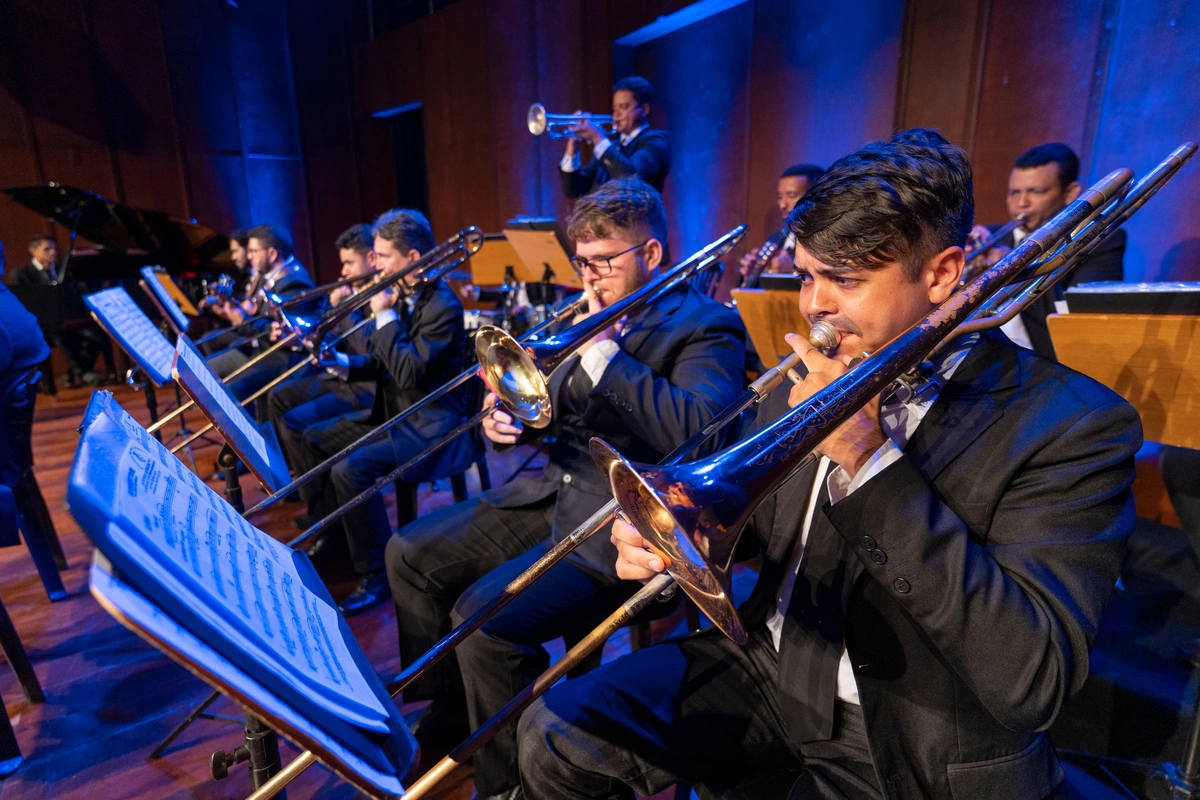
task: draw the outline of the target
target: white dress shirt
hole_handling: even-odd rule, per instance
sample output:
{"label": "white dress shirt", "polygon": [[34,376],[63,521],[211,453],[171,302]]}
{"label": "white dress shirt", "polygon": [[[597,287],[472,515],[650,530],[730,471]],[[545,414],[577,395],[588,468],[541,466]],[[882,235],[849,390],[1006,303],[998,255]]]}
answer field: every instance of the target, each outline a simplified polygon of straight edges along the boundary
{"label": "white dress shirt", "polygon": [[[838,466],[831,466],[829,459],[822,457],[818,465],[800,533],[790,558],[788,569],[776,595],[776,606],[766,621],[775,649],[779,650],[784,621],[802,559],[805,546],[816,510],[818,480],[826,480],[831,505],[840,501],[903,456],[903,450],[945,384],[951,377],[978,339],[979,334],[972,334],[952,344],[948,350],[938,356],[939,365],[935,374],[906,402],[902,402],[893,394],[881,405],[880,422],[887,439],[852,479]],[[838,671],[836,697],[846,702],[859,704],[858,690],[847,651],[843,649]]]}
{"label": "white dress shirt", "polygon": [[[1013,319],[1001,326],[1001,330],[1017,345],[1032,350],[1034,348],[1026,328],[1019,313]],[[1023,228],[1018,227],[1013,232],[1014,248],[1021,243],[1028,234]]]}
{"label": "white dress shirt", "polygon": [[[581,166],[581,159],[577,149],[572,155],[564,155],[560,163],[560,169],[565,172],[574,172],[579,170]],[[593,155],[597,160],[608,150],[612,143],[611,139],[605,137],[594,148]],[[621,134],[619,138],[621,146],[626,145],[640,134],[647,126],[643,125],[637,128],[629,134]]]}

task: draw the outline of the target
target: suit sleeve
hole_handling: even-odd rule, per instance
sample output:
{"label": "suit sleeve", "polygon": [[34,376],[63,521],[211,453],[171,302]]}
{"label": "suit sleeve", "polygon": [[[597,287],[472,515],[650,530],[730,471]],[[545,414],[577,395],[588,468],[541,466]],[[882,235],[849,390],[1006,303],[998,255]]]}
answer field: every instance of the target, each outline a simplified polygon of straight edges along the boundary
{"label": "suit sleeve", "polygon": [[621,155],[617,146],[612,146],[607,149],[600,160],[611,178],[618,179],[636,175],[647,181],[664,171],[670,165],[670,149],[669,140],[665,132],[657,131],[645,135],[644,139],[630,156]]}
{"label": "suit sleeve", "polygon": [[594,182],[598,164],[597,160],[593,158],[579,170],[571,171],[565,171],[560,168],[564,196],[570,199],[578,198],[589,192]]}
{"label": "suit sleeve", "polygon": [[1072,286],[1082,283],[1101,281],[1124,281],[1123,260],[1127,240],[1126,231],[1119,228],[1104,242],[1068,277],[1067,286]]}
{"label": "suit sleeve", "polygon": [[[1088,672],[1088,656],[1108,595],[1117,578],[1135,513],[1131,491],[1134,456],[1142,440],[1137,412],[1124,403],[1112,403],[1063,420],[1012,481],[992,515],[985,544],[972,539],[964,522],[945,504],[908,454],[827,511],[831,520],[874,580],[880,583],[999,723],[1016,732],[1047,729],[1062,705],[1082,684]],[[885,559],[862,549],[859,538],[869,531]]]}
{"label": "suit sleeve", "polygon": [[[451,350],[456,334],[463,326],[461,306],[445,301],[443,293],[439,292],[422,310],[419,322],[411,332],[399,321],[385,326],[375,332],[370,341],[370,352],[378,362],[378,367],[386,370],[396,384],[403,389],[424,387],[443,359],[453,356]],[[359,380],[352,369],[350,381]]]}
{"label": "suit sleeve", "polygon": [[[588,422],[601,436],[606,432],[600,420],[615,421],[622,431],[635,431],[658,452],[668,453],[708,422],[742,390],[746,332],[737,314],[714,303],[707,302],[679,323],[693,331],[672,363],[669,374],[656,374],[650,367],[623,351],[616,353],[589,395]],[[602,417],[595,412],[597,403],[605,403],[614,413]],[[721,440],[713,436],[700,452],[711,452]]]}

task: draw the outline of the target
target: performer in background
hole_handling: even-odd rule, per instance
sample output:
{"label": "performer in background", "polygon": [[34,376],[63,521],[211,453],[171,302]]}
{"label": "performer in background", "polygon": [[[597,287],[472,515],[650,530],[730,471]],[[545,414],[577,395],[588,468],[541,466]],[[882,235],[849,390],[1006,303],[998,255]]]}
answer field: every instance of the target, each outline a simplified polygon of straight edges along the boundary
{"label": "performer in background", "polygon": [[[279,224],[263,224],[247,231],[247,255],[249,263],[256,276],[252,283],[251,291],[242,302],[227,301],[222,304],[222,314],[235,326],[267,310],[267,301],[260,295],[264,292],[272,292],[286,299],[314,287],[314,282],[307,270],[296,258],[291,234]],[[248,397],[306,356],[301,352],[283,347],[226,383],[238,400]],[[244,345],[227,349],[206,359],[218,376],[224,378],[245,364],[278,338],[277,332]],[[315,309],[293,309],[298,313],[310,313]],[[261,323],[262,330],[271,325],[265,318]]]}
{"label": "performer in background", "polygon": [[[364,354],[337,353],[335,360],[322,364],[348,383],[375,382],[372,410],[347,413],[309,426],[302,434],[304,461],[295,468],[305,472],[458,375],[465,364],[466,344],[462,305],[454,292],[442,279],[425,284],[418,292],[402,294],[392,288],[372,295],[370,307],[376,323]],[[349,501],[399,465],[398,453],[407,459],[466,420],[466,396],[461,389],[426,407],[392,430],[391,439],[384,437],[357,450],[302,492],[314,520]],[[388,581],[384,571],[384,550],[392,529],[382,495],[377,495],[344,516],[344,530],[330,529],[308,553],[318,564],[336,558],[347,546],[361,581],[340,607],[345,616],[361,613],[388,598]],[[419,210],[396,209],[381,215],[372,228],[377,265],[387,275],[395,274],[435,246],[429,223]],[[469,436],[462,436],[403,475],[403,479],[414,484],[463,472],[472,462],[475,447]]]}
{"label": "performer in background", "polygon": [[[68,362],[68,371],[59,381],[65,386],[101,385],[115,381],[113,355],[109,338],[97,324],[88,317],[63,323],[55,331],[43,327],[42,334],[50,344],[61,349]],[[64,275],[58,264],[59,253],[55,239],[45,235],[35,235],[28,240],[29,263],[17,270],[12,283],[18,285],[45,286],[70,284],[68,276]],[[102,356],[107,373],[96,372],[94,368],[98,356]]]}
{"label": "performer in background", "polygon": [[[667,132],[649,127],[649,115],[654,99],[653,86],[644,78],[632,76],[617,81],[613,88],[613,118],[616,130],[613,138],[608,137],[589,122],[582,121],[575,125],[576,137],[567,139],[566,151],[560,165],[564,195],[569,198],[578,198],[596,189],[609,180],[638,176],[661,194],[672,156]],[[593,156],[586,166],[582,166],[578,149],[582,141],[593,146]]]}
{"label": "performer in background", "polygon": [[253,282],[255,274],[251,268],[247,250],[248,238],[246,231],[237,228],[230,235],[230,244],[231,262],[238,272],[235,276],[235,296],[244,297],[249,293],[249,289]]}
{"label": "performer in background", "polygon": [[[267,396],[268,416],[276,431],[287,462],[294,469],[305,460],[302,451],[304,430],[318,422],[357,410],[370,409],[374,401],[375,381],[349,383],[339,379],[335,370],[322,370],[316,374],[290,379],[272,389]],[[347,278],[368,274],[376,268],[371,225],[359,224],[342,233],[336,241],[342,267],[340,277]],[[375,323],[370,322],[348,336],[338,349],[348,355],[367,356],[369,349],[369,339]],[[335,306],[353,294],[353,287],[345,286],[333,289],[328,298],[328,305]],[[347,332],[362,321],[362,314],[355,314],[345,320],[336,335]],[[307,514],[292,523],[303,530],[314,522]]]}
{"label": "performer in background", "polygon": [[[781,220],[785,222],[789,214],[806,191],[824,172],[823,168],[812,164],[798,164],[784,170],[777,183],[777,203]],[[773,274],[788,274],[792,273],[794,254],[794,241],[789,238],[786,224],[768,238],[764,246],[769,244],[777,248],[762,272]],[[751,275],[759,257],[759,251],[752,251],[744,254],[739,263],[739,271],[743,278],[741,288],[751,289],[758,287],[758,275]]]}
{"label": "performer in background", "polygon": [[[1088,673],[1088,651],[1118,573],[1135,514],[1130,488],[1141,432],[1137,413],[1118,396],[1092,380],[1021,348],[996,331],[959,338],[933,359],[925,391],[904,402],[893,395],[866,405],[819,446],[821,456],[760,505],[742,543],[762,550],[763,564],[753,595],[741,608],[750,643],[741,648],[715,630],[635,652],[553,689],[526,711],[520,722],[520,773],[529,798],[633,798],[684,780],[721,796],[764,798],[1066,798],[1064,776],[1046,730]],[[956,291],[973,214],[971,170],[964,152],[932,131],[915,129],[867,146],[834,164],[795,208],[788,223],[796,237],[803,317],[833,323],[843,336],[837,351],[826,356],[793,334],[788,341],[804,360],[808,375],[786,400],[794,406],[843,374],[851,357],[880,348]],[[630,525],[616,523],[617,573],[625,579],[646,579],[664,568]],[[786,411],[782,396],[771,395],[760,414],[764,425]]]}
{"label": "performer in background", "polygon": [[[550,379],[554,419],[547,430],[527,430],[501,409],[484,422],[485,435],[502,448],[550,434],[558,438],[548,449],[549,463],[538,477],[519,477],[476,498],[427,515],[397,532],[388,545],[387,562],[393,597],[397,605],[401,658],[407,665],[603,505],[611,495],[588,453],[589,438],[600,435],[640,460],[656,462],[698,430],[742,389],[745,332],[738,315],[685,284],[590,341]],[[589,629],[637,588],[616,578],[607,531],[601,531],[542,577],[456,651],[461,677],[451,657],[406,689],[406,700],[434,699],[413,730],[427,757],[462,738],[469,718],[472,728],[489,717],[548,665],[542,642]],[[640,180],[611,181],[578,202],[568,222],[568,234],[576,243],[575,263],[588,293],[593,314],[643,286],[660,263],[667,222],[659,194]],[[517,786],[515,732],[511,727],[474,757],[476,787],[480,796],[505,796]]]}
{"label": "performer in background", "polygon": [[[1024,214],[1024,222],[985,256],[987,263],[995,263],[1027,236],[1077,198],[1081,190],[1078,159],[1072,148],[1060,143],[1049,143],[1032,148],[1018,157],[1010,174],[1006,203],[1011,219]],[[1126,231],[1121,227],[1110,236],[1062,282],[1002,328],[1016,344],[1032,349],[1049,359],[1055,356],[1046,321],[1047,316],[1055,312],[1054,302],[1061,299],[1066,288],[1085,282],[1123,280],[1123,257],[1126,245]],[[980,241],[987,238],[991,229],[977,225],[972,232],[972,239]]]}

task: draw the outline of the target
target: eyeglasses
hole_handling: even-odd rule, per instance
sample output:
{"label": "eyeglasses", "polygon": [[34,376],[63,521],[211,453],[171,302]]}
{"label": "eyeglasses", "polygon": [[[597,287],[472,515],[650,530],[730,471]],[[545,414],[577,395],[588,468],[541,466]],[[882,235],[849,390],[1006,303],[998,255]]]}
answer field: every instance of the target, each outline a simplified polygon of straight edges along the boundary
{"label": "eyeglasses", "polygon": [[650,239],[646,239],[642,242],[618,253],[608,256],[601,256],[590,259],[579,256],[572,256],[570,262],[577,273],[581,275],[585,269],[590,269],[596,277],[604,277],[612,272],[612,260],[644,246]]}

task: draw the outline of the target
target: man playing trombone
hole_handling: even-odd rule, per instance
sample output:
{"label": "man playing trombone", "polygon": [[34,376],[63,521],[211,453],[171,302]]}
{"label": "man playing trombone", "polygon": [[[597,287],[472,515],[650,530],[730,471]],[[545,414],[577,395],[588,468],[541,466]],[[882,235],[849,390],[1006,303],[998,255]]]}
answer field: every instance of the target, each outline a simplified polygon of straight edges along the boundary
{"label": "man playing trombone", "polygon": [[[578,198],[611,180],[638,176],[661,194],[671,161],[670,141],[667,132],[649,127],[649,115],[654,98],[653,86],[644,78],[633,76],[618,80],[613,88],[613,123],[615,139],[611,138],[586,119],[574,124],[574,136],[570,137],[560,167],[564,195],[569,198]],[[593,146],[593,158],[582,168],[578,148],[583,141]]]}
{"label": "man playing trombone", "polygon": [[[500,409],[484,421],[484,433],[500,447],[529,442],[547,431],[557,436],[544,471],[535,477],[519,477],[474,499],[428,515],[400,530],[387,546],[389,578],[396,604],[402,662],[408,666],[450,629],[453,615],[456,624],[601,507],[607,499],[606,483],[587,453],[591,436],[611,437],[648,460],[659,460],[712,418],[742,389],[745,332],[738,315],[684,283],[594,337],[551,375],[553,419],[549,428],[529,431]],[[613,569],[614,552],[603,530],[579,547],[462,644],[456,659],[449,658],[405,688],[405,700],[434,699],[414,730],[427,758],[466,732],[468,716],[473,726],[488,718],[548,664],[542,642],[586,630],[637,587],[618,579]],[[648,283],[661,260],[667,225],[660,196],[641,180],[611,181],[578,202],[569,220],[568,234],[576,243],[575,263],[589,295],[591,314],[611,305]],[[475,780],[480,797],[502,795],[517,787],[514,731],[510,728],[475,757]]]}
{"label": "man playing trombone", "polygon": [[[522,783],[529,798],[633,798],[686,780],[717,796],[766,798],[1065,798],[1064,775],[1045,730],[1086,677],[1089,648],[1119,569],[1134,516],[1130,486],[1141,433],[1137,413],[1119,397],[1095,382],[1015,345],[995,329],[959,337],[935,354],[912,387],[868,403],[819,444],[820,455],[759,505],[742,544],[764,557],[753,595],[740,609],[750,640],[743,648],[716,632],[640,650],[552,690],[527,710],[519,724]],[[841,344],[824,354],[794,335],[788,341],[804,361],[808,376],[792,390],[787,404],[797,405],[848,371],[851,360],[877,350],[949,299],[959,283],[973,213],[971,169],[964,153],[933,132],[917,129],[868,146],[835,163],[791,214],[804,318],[836,326]],[[642,581],[665,569],[632,526],[619,521],[613,527],[618,576]],[[760,409],[760,428],[788,410],[774,395]]]}
{"label": "man playing trombone", "polygon": [[[423,283],[418,290],[398,292],[392,289],[377,291],[369,298],[376,325],[364,354],[337,354],[323,363],[343,380],[354,383],[372,380],[376,385],[372,409],[352,412],[310,425],[302,434],[304,464],[296,464],[298,472],[307,472],[461,372],[464,361],[466,339],[461,301],[447,284],[439,279]],[[466,399],[458,390],[417,413],[386,436],[366,444],[333,467],[325,476],[301,490],[314,521],[354,498],[400,464],[397,455],[419,452],[425,444],[451,431],[465,419]],[[361,581],[339,607],[346,616],[364,611],[388,598],[388,583],[384,571],[384,550],[392,529],[382,495],[377,494],[343,517],[344,540]],[[373,226],[375,261],[385,276],[397,274],[435,246],[429,221],[418,210],[396,209],[382,214]],[[473,442],[462,436],[403,477],[413,483],[462,472],[472,460]],[[308,552],[316,563],[328,561],[343,553],[340,529],[335,529],[321,537]],[[402,279],[410,287],[418,278],[410,274]]]}
{"label": "man playing trombone", "polygon": [[[289,466],[306,463],[302,452],[304,431],[312,425],[353,411],[372,408],[374,398],[375,381],[351,383],[339,379],[335,368],[312,375],[293,378],[273,388],[267,396],[268,416],[276,431]],[[341,265],[341,280],[369,276],[376,268],[371,225],[358,224],[343,232],[336,241]],[[355,314],[343,323],[343,328],[348,334],[342,349],[349,355],[364,357],[368,354],[370,333],[373,329],[373,322],[368,322],[357,330],[351,330],[361,322],[361,315]],[[353,294],[354,287],[342,284],[332,289],[326,302],[332,307]],[[305,516],[300,519],[302,530],[312,523]]]}

